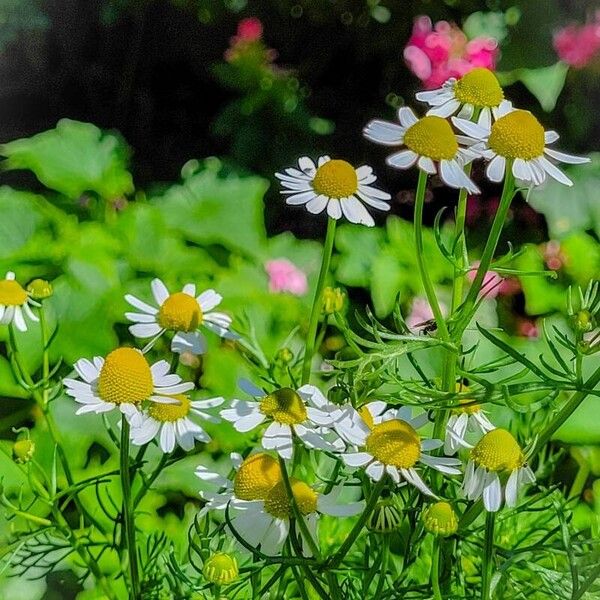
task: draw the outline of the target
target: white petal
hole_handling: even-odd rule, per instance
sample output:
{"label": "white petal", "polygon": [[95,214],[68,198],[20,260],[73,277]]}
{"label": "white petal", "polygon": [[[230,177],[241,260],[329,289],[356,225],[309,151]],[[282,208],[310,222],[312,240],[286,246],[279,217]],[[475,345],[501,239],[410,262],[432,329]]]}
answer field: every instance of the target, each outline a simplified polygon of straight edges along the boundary
{"label": "white petal", "polygon": [[461,105],[460,101],[453,99],[438,106],[431,108],[426,114],[431,115],[439,116],[444,118],[449,116],[457,112]]}
{"label": "white petal", "polygon": [[174,336],[171,343],[171,351],[178,354],[189,353],[196,355],[201,355],[207,352],[207,344],[203,335],[198,332],[177,332]]}
{"label": "white petal", "polygon": [[428,157],[421,156],[418,161],[418,167],[422,170],[430,174],[434,175],[437,171],[434,163],[432,159]]}
{"label": "white petal", "polygon": [[305,204],[316,197],[317,195],[313,190],[309,190],[301,193],[289,196],[286,199],[286,203],[289,205],[301,205]]}
{"label": "white petal", "polygon": [[388,146],[398,145],[402,143],[405,130],[405,128],[393,123],[381,120],[371,120],[363,130],[364,136],[371,141]]}
{"label": "white petal", "polygon": [[366,467],[366,473],[375,481],[380,481],[384,474],[384,465],[378,461],[374,461]]}
{"label": "white petal", "polygon": [[274,450],[283,458],[289,459],[292,457],[293,445],[292,432],[290,426],[281,424],[274,421],[264,432],[262,440],[262,444],[264,448]]}
{"label": "white petal", "polygon": [[79,375],[85,382],[90,383],[98,378],[99,372],[95,365],[90,361],[86,359],[79,359],[74,365],[75,369]]}
{"label": "white petal", "polygon": [[320,195],[315,197],[306,204],[306,209],[312,214],[320,214],[326,208],[329,198],[324,195]]}
{"label": "white petal", "polygon": [[365,465],[369,462],[373,460],[373,456],[366,452],[358,452],[356,453],[351,453],[342,455],[341,457],[344,463],[349,466],[354,467],[360,467]]}
{"label": "white petal", "polygon": [[490,130],[480,126],[468,120],[455,117],[452,117],[452,122],[456,128],[471,137],[475,138],[479,140],[483,140],[487,138],[490,134]]}
{"label": "white petal", "polygon": [[23,332],[27,331],[27,326],[24,319],[22,311],[20,306],[15,306],[14,313],[13,322],[15,326],[19,331]]}
{"label": "white petal", "polygon": [[361,202],[356,197],[352,196],[348,198],[340,200],[343,214],[351,223],[362,224],[370,227],[374,226],[374,221],[372,217]]}
{"label": "white petal", "polygon": [[519,471],[514,469],[511,473],[506,484],[505,494],[506,500],[506,504],[508,507],[512,507],[516,506],[517,501],[518,491]]}
{"label": "white petal", "polygon": [[558,140],[559,139],[559,135],[556,131],[550,130],[546,131],[545,131],[544,137],[545,141],[545,144],[551,144]]}
{"label": "white petal", "polygon": [[141,338],[141,339],[153,337],[161,332],[161,327],[156,323],[137,323],[130,326],[129,329],[130,333],[135,337]]}
{"label": "white petal", "polygon": [[308,175],[313,175],[316,171],[316,167],[313,161],[308,157],[304,156],[299,158],[298,163],[300,170]]}
{"label": "white petal", "polygon": [[588,157],[581,157],[568,154],[548,148],[545,148],[544,152],[553,158],[563,163],[570,164],[582,164],[590,162],[591,159]]}
{"label": "white petal", "polygon": [[213,289],[207,289],[200,294],[196,299],[203,313],[211,312],[215,307],[219,305],[222,300],[222,295],[218,293]]}
{"label": "white petal", "polygon": [[425,494],[430,496],[435,497],[435,495],[423,481],[416,471],[412,469],[401,469],[401,473],[405,480],[413,485],[418,489]]}
{"label": "white petal", "polygon": [[169,296],[168,290],[163,282],[158,278],[154,278],[151,283],[151,287],[154,298],[158,305],[161,306]]}
{"label": "white petal", "polygon": [[569,177],[568,177],[559,169],[543,156],[537,159],[540,166],[553,178],[560,183],[561,183],[570,187],[574,184]]}
{"label": "white petal", "polygon": [[483,499],[484,507],[490,512],[495,512],[499,510],[502,502],[502,491],[500,482],[497,474],[493,472],[489,472],[486,477],[483,490]]}
{"label": "white petal", "polygon": [[340,201],[337,199],[330,199],[330,200],[327,206],[327,212],[328,216],[332,218],[337,220],[341,218],[342,214],[342,210],[340,205]]}
{"label": "white petal", "polygon": [[505,157],[500,155],[496,155],[491,161],[488,165],[486,169],[486,174],[489,180],[493,182],[501,182],[504,178],[505,173],[506,161]]}
{"label": "white petal", "polygon": [[396,168],[403,169],[407,169],[413,166],[416,162],[418,158],[417,154],[411,150],[404,150],[397,153],[392,154],[386,158],[386,163],[391,166]]}
{"label": "white petal", "polygon": [[411,108],[405,106],[398,109],[398,118],[402,126],[407,128],[410,127],[418,122],[418,118],[417,117]]}

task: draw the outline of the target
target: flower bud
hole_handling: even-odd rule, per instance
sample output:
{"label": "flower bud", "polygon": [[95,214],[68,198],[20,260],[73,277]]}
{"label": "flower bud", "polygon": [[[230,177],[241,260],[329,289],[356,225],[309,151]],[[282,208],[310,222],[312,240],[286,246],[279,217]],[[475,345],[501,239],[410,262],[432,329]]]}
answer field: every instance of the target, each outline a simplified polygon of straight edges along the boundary
{"label": "flower bud", "polygon": [[37,300],[43,300],[48,298],[53,295],[53,287],[51,283],[45,280],[41,279],[33,279],[27,286],[27,291],[30,295],[32,299]]}
{"label": "flower bud", "polygon": [[580,333],[587,333],[593,330],[595,325],[594,320],[595,322],[594,315],[588,310],[583,309],[573,315],[572,319],[575,330]]}
{"label": "flower bud", "polygon": [[285,347],[279,349],[276,354],[275,359],[278,364],[282,365],[286,365],[291,363],[294,358],[294,354],[289,348]]}
{"label": "flower bud", "polygon": [[221,585],[225,585],[234,581],[238,576],[238,565],[236,559],[232,555],[221,552],[218,552],[211,555],[205,562],[203,568],[203,574],[206,580],[211,583]]}
{"label": "flower bud", "polygon": [[387,498],[378,502],[369,518],[367,525],[369,530],[380,533],[390,533],[396,530],[401,522],[402,518],[402,514],[395,499],[393,498]]}
{"label": "flower bud", "polygon": [[327,315],[333,314],[341,311],[344,305],[346,294],[339,288],[326,287],[323,292],[322,312]]}
{"label": "flower bud", "polygon": [[12,451],[13,459],[16,463],[21,464],[25,464],[29,462],[32,458],[34,454],[35,450],[35,443],[31,440],[27,438],[22,439],[18,440],[14,443]]}
{"label": "flower bud", "polygon": [[440,501],[429,506],[423,513],[423,520],[425,529],[432,534],[442,537],[447,537],[456,533],[458,529],[458,518],[452,507],[448,502]]}

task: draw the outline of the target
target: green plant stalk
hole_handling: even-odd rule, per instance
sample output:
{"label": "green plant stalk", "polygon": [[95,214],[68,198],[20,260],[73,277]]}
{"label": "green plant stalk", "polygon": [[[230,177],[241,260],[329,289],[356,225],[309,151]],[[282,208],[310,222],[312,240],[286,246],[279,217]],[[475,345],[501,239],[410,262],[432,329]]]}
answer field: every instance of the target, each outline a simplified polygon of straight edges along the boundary
{"label": "green plant stalk", "polygon": [[495,530],[495,512],[488,512],[486,516],[485,537],[485,541],[484,554],[482,566],[482,579],[481,600],[489,600],[490,596],[490,588],[493,565],[494,529]]}
{"label": "green plant stalk", "polygon": [[380,598],[383,588],[385,581],[387,570],[389,555],[389,550],[390,540],[389,535],[384,535],[382,541],[382,550],[380,556],[380,573],[376,589],[373,598]]}
{"label": "green plant stalk", "polygon": [[434,545],[433,549],[431,573],[431,581],[433,597],[433,600],[443,600],[440,584],[440,576],[439,578],[441,551],[441,542],[437,536],[434,540]]}
{"label": "green plant stalk", "polygon": [[124,537],[123,541],[128,554],[128,565],[131,588],[131,600],[141,600],[140,593],[140,585],[135,534],[134,511],[131,494],[131,486],[129,464],[130,426],[124,414],[121,421],[120,470],[123,500],[123,515]]}
{"label": "green plant stalk", "polygon": [[330,264],[333,248],[337,220],[328,217],[327,231],[324,245],[321,265],[311,311],[303,361],[301,385],[309,383],[311,371],[311,364],[315,349],[315,343],[319,317],[321,313],[323,291]]}

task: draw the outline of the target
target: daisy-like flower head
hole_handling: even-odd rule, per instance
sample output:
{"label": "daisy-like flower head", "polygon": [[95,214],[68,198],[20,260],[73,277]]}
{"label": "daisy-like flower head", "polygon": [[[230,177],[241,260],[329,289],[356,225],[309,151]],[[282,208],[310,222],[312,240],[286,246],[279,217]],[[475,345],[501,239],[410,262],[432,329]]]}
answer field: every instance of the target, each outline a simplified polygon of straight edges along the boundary
{"label": "daisy-like flower head", "polygon": [[398,169],[408,169],[416,164],[422,171],[432,175],[438,173],[443,181],[449,186],[455,188],[463,188],[472,193],[479,193],[479,189],[464,172],[464,166],[480,155],[468,148],[476,142],[465,136],[457,136],[446,119],[433,115],[428,115],[419,119],[409,107],[401,107],[398,112],[399,124],[378,120],[374,120],[368,123],[363,132],[367,139],[386,146],[405,146],[405,149],[386,157],[387,164]]}
{"label": "daisy-like flower head", "polygon": [[356,168],[344,160],[332,159],[328,156],[323,156],[318,159],[318,166],[308,157],[299,158],[298,168],[287,168],[284,173],[275,173],[284,188],[281,193],[287,196],[286,203],[292,205],[305,205],[309,213],[318,214],[326,210],[329,217],[339,220],[343,216],[350,222],[374,227],[374,220],[365,207],[365,204],[377,209],[385,211],[390,209],[388,201],[391,195],[369,185],[376,181],[372,168],[366,165]]}
{"label": "daisy-like flower head", "polygon": [[[518,492],[522,486],[535,481],[535,476],[526,463],[526,458],[520,446],[511,433],[504,429],[497,428],[485,434],[472,450],[465,474],[463,489],[468,499],[473,500],[483,497],[483,504],[488,512],[495,512],[499,510],[504,496],[508,507],[516,506]],[[504,494],[502,487],[505,481],[505,487]]]}
{"label": "daisy-like flower head", "polygon": [[472,118],[475,108],[479,110],[484,122],[490,123],[497,109],[504,99],[504,94],[495,74],[486,68],[479,67],[470,71],[458,79],[452,77],[446,81],[440,89],[416,93],[416,99],[427,103],[432,107],[427,114],[447,117],[454,114],[460,110],[459,116],[468,119]]}
{"label": "daisy-like flower head", "polygon": [[[260,548],[263,553],[271,556],[279,554],[289,532],[289,523],[293,513],[292,503],[287,493],[277,459],[267,454],[260,453],[252,455],[241,463],[239,456],[233,457],[237,472],[233,481],[209,471],[202,466],[197,469],[196,474],[205,481],[210,482],[225,490],[218,494],[202,493],[203,497],[208,500],[207,509],[225,510],[229,506],[231,524],[237,533],[251,546]],[[362,512],[365,505],[364,501],[341,504],[337,501],[343,487],[339,486],[327,494],[321,494],[301,480],[290,477],[290,485],[294,499],[300,513],[305,520],[312,538],[316,539],[318,520],[320,513],[335,516],[351,516]]]}
{"label": "daisy-like flower head", "polygon": [[176,443],[185,451],[193,450],[196,440],[207,443],[212,438],[190,417],[194,416],[217,424],[220,420],[204,411],[219,406],[224,402],[224,397],[218,397],[202,400],[191,400],[187,394],[177,394],[171,398],[177,402],[172,404],[156,403],[151,403],[145,411],[139,424],[131,429],[131,442],[136,445],[143,445],[156,438],[162,451],[167,454],[174,450]]}
{"label": "daisy-like flower head", "polygon": [[423,511],[423,523],[427,531],[441,537],[447,537],[457,532],[459,523],[458,518],[453,508],[448,502],[443,501],[439,501],[432,504]]}
{"label": "daisy-like flower head", "polygon": [[80,379],[63,379],[67,394],[71,396],[81,405],[76,414],[82,414],[90,412],[103,413],[118,408],[125,415],[132,426],[138,426],[142,420],[142,404],[148,400],[156,403],[173,404],[179,402],[169,396],[186,393],[195,386],[190,382],[183,382],[177,374],[169,374],[169,362],[162,360],[150,366],[145,357],[138,349],[122,347],[114,350],[104,358],[94,357],[93,361],[81,359],[75,363],[74,368]]}
{"label": "daisy-like flower head", "polygon": [[368,475],[375,481],[379,481],[387,473],[396,484],[403,479],[427,495],[434,495],[421,478],[415,467],[420,463],[447,474],[457,474],[461,472],[456,467],[461,464],[459,459],[432,456],[425,453],[443,445],[442,440],[424,439],[416,431],[427,423],[428,419],[425,413],[413,418],[411,408],[404,407],[393,413],[388,413],[380,423],[374,425],[363,438],[361,451],[343,454],[341,458],[349,467],[365,467]]}
{"label": "daisy-like flower head", "polygon": [[39,321],[38,317],[31,311],[31,306],[39,306],[39,304],[32,299],[30,294],[16,281],[14,272],[6,272],[5,278],[0,280],[0,325],[7,325],[13,323],[18,330],[23,332],[28,330],[24,315],[33,321]]}
{"label": "daisy-like flower head", "polygon": [[[468,431],[473,431],[480,437],[496,427],[489,420],[479,404],[473,402],[473,400],[468,398],[460,398],[458,407],[454,408],[446,426],[444,449],[445,454],[452,455],[456,453],[460,447],[473,448],[465,439]],[[463,386],[457,385],[457,392],[468,390]]]}
{"label": "daisy-like flower head", "polygon": [[318,407],[315,401],[314,386],[304,386],[296,390],[289,388],[282,388],[267,394],[261,389],[244,380],[241,384],[245,391],[254,397],[255,401],[233,400],[230,408],[220,411],[221,417],[232,423],[238,432],[249,432],[267,420],[271,422],[262,435],[262,448],[276,451],[282,458],[291,458],[293,451],[293,436],[297,436],[308,448],[317,448],[334,452],[338,449],[335,445],[326,440],[320,430],[330,423],[330,415]]}
{"label": "daisy-like flower head", "polygon": [[559,136],[555,131],[546,131],[533,114],[528,111],[513,108],[510,102],[504,100],[496,111],[496,119],[492,125],[481,115],[477,123],[456,117],[452,118],[454,125],[460,130],[480,142],[474,146],[474,150],[480,152],[483,157],[490,161],[486,170],[487,177],[492,181],[499,182],[504,179],[507,162],[512,165],[512,173],[516,179],[535,185],[543,183],[548,175],[557,181],[568,186],[572,186],[572,181],[546,157],[570,164],[582,164],[590,161],[589,157],[578,157],[560,152],[546,146],[558,140]]}
{"label": "daisy-like flower head", "polygon": [[177,353],[190,352],[194,354],[203,354],[206,349],[206,342],[203,336],[198,330],[200,325],[222,337],[233,337],[229,330],[231,319],[228,315],[213,310],[222,301],[222,296],[211,289],[207,290],[196,296],[196,284],[186,284],[181,291],[170,294],[166,286],[159,278],[151,281],[151,288],[157,307],[150,305],[130,294],[125,295],[126,301],[141,312],[126,312],[125,317],[136,324],[129,326],[131,334],[139,338],[157,338],[166,331],[175,331],[170,350]]}

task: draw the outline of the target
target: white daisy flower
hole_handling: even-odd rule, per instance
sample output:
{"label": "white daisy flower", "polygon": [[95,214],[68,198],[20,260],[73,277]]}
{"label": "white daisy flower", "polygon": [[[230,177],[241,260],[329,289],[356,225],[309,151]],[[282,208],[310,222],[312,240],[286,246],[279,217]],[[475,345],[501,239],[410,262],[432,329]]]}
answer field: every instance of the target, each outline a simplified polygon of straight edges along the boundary
{"label": "white daisy flower", "polygon": [[81,359],[75,363],[74,368],[80,379],[63,379],[67,394],[71,396],[81,405],[76,414],[108,412],[117,407],[125,415],[132,426],[138,426],[142,421],[141,405],[147,400],[158,403],[172,404],[178,401],[168,397],[184,393],[195,387],[192,382],[183,382],[177,374],[169,374],[169,362],[162,360],[150,366],[142,353],[135,348],[121,347],[109,353],[106,358],[94,357],[93,361]]}
{"label": "white daisy flower", "polygon": [[374,425],[364,437],[360,446],[364,449],[357,452],[351,452],[341,455],[342,460],[350,467],[365,467],[366,473],[375,481],[379,481],[387,473],[394,482],[398,484],[402,478],[427,495],[435,496],[423,481],[415,468],[418,462],[447,474],[459,474],[460,470],[455,468],[462,463],[459,459],[433,456],[425,453],[443,446],[442,440],[422,439],[417,430],[427,424],[428,420],[426,412],[414,418],[410,407],[402,407],[394,413],[387,414],[380,423]]}
{"label": "white daisy flower", "polygon": [[463,188],[472,193],[479,193],[479,189],[464,172],[464,166],[480,155],[469,148],[477,142],[465,136],[457,136],[446,119],[433,115],[429,115],[419,119],[409,107],[401,107],[398,111],[399,124],[375,119],[366,125],[363,132],[366,138],[376,143],[388,146],[405,146],[405,149],[388,156],[386,160],[387,164],[398,169],[408,169],[416,164],[419,169],[431,175],[438,174],[447,185],[454,188]]}
{"label": "white daisy flower", "polygon": [[38,318],[31,309],[31,306],[39,306],[39,304],[32,299],[29,294],[15,279],[15,272],[8,271],[3,280],[0,280],[0,325],[8,325],[12,323],[18,330],[23,332],[27,331],[27,325],[24,317],[26,316],[33,321],[38,322]]}
{"label": "white daisy flower", "polygon": [[[472,399],[466,398],[460,398],[459,401],[460,406],[454,409],[447,422],[445,435],[444,452],[447,455],[454,455],[461,447],[468,448],[473,448],[466,440],[466,435],[470,431],[476,434],[479,438],[496,427],[489,420],[479,404],[474,403]],[[457,386],[457,391],[467,391],[466,386]]]}
{"label": "white daisy flower", "polygon": [[[242,462],[239,455],[232,456],[236,473],[232,481],[203,467],[197,468],[196,475],[206,482],[210,483],[221,489],[220,493],[201,492],[202,496],[209,501],[204,510],[224,510],[228,508],[231,525],[235,532],[251,546],[270,556],[279,555],[288,535],[290,521],[293,511],[277,460],[266,453],[253,454]],[[356,515],[364,510],[365,505],[364,501],[345,503],[339,503],[338,498],[343,486],[338,486],[329,494],[320,494],[304,482],[291,477],[290,484],[297,507],[306,523],[310,535],[316,541],[319,515],[324,514],[340,517]],[[307,555],[306,540],[303,540]]]}
{"label": "white daisy flower", "polygon": [[177,444],[185,451],[193,450],[196,440],[206,443],[212,439],[191,417],[196,416],[203,420],[218,423],[219,419],[205,412],[208,409],[220,406],[224,401],[224,397],[218,397],[202,400],[191,400],[186,394],[179,394],[171,397],[178,402],[172,404],[152,403],[143,414],[141,422],[131,429],[131,442],[136,445],[144,445],[156,438],[163,453],[171,453]]}
{"label": "white daisy flower", "polygon": [[560,162],[571,164],[582,164],[590,161],[589,157],[579,157],[563,153],[546,146],[558,140],[559,136],[555,131],[546,131],[536,118],[528,111],[513,108],[510,102],[503,101],[496,112],[496,119],[492,125],[483,117],[476,123],[453,116],[452,121],[458,129],[480,142],[473,148],[489,161],[486,171],[487,177],[494,182],[501,182],[504,178],[507,163],[512,166],[512,173],[516,179],[534,185],[539,185],[545,181],[548,175],[557,181],[568,186],[572,186],[572,181],[545,156],[547,156]]}
{"label": "white daisy flower", "polygon": [[275,451],[283,458],[291,459],[293,452],[293,439],[295,435],[308,447],[336,452],[336,446],[325,439],[319,428],[329,425],[330,416],[313,404],[313,386],[304,386],[296,391],[290,388],[283,388],[268,394],[248,381],[242,381],[241,386],[246,392],[255,397],[255,401],[233,400],[230,408],[220,411],[221,417],[232,423],[238,432],[249,432],[267,420],[271,422],[262,435],[262,448]]}
{"label": "white daisy flower", "polygon": [[471,119],[476,109],[480,111],[480,116],[483,122],[491,124],[492,117],[496,118],[496,111],[504,99],[504,94],[496,76],[493,72],[485,68],[475,68],[458,79],[450,78],[439,89],[420,92],[415,95],[417,99],[427,103],[432,107],[427,114],[443,117],[448,117],[458,112],[460,118]]}
{"label": "white daisy flower", "polygon": [[[524,485],[535,482],[535,476],[527,464],[525,456],[520,446],[511,433],[504,429],[497,428],[485,434],[472,450],[465,474],[463,485],[463,490],[468,500],[477,500],[482,496],[485,509],[490,512],[497,512],[501,506],[504,496],[507,506],[512,507],[516,505],[519,491]],[[501,477],[504,479],[508,474],[508,479],[503,493]]]}
{"label": "white daisy flower", "polygon": [[222,301],[222,296],[212,289],[206,290],[196,296],[196,285],[191,283],[185,285],[181,291],[170,294],[164,283],[156,277],[151,283],[151,288],[157,307],[150,305],[130,294],[125,295],[126,301],[141,312],[126,312],[125,317],[136,324],[129,327],[131,334],[139,338],[157,338],[167,330],[176,332],[172,341],[171,350],[180,354],[186,352],[198,355],[206,352],[206,341],[197,328],[202,326],[222,337],[235,337],[229,330],[232,320],[228,315],[213,310]]}
{"label": "white daisy flower", "polygon": [[318,159],[318,167],[309,157],[301,157],[298,162],[299,169],[287,168],[284,173],[275,173],[285,190],[280,193],[287,195],[286,203],[292,205],[304,205],[311,214],[318,214],[326,210],[329,217],[337,220],[344,216],[348,221],[373,227],[375,222],[363,204],[385,211],[390,209],[388,201],[391,195],[369,185],[376,181],[372,168],[365,165],[355,169],[351,164],[343,160],[333,159],[328,156],[323,156]]}

